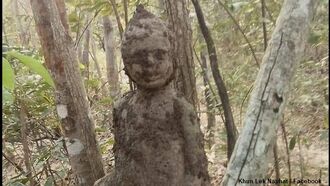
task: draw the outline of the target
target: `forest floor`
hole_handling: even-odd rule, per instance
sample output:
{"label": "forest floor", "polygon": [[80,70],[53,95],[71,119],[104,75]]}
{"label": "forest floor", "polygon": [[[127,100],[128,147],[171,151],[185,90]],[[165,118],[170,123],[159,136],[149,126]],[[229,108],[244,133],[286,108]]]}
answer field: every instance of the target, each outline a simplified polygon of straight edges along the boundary
{"label": "forest floor", "polygon": [[[321,112],[308,115],[294,111],[296,112],[289,112],[287,119],[283,119],[287,122],[285,125],[286,129],[288,144],[297,131],[297,129],[301,130],[301,135],[300,139],[301,143],[300,148],[297,142],[293,149],[289,150],[290,156],[291,172],[292,178],[300,179],[302,177],[305,179],[311,179],[315,180],[321,178],[322,185],[328,185],[329,181],[328,176],[328,168],[329,156],[328,139],[320,139],[328,135],[323,128],[324,128],[325,122]],[[215,138],[215,143],[210,150],[205,147],[209,163],[209,174],[210,172],[212,186],[219,186],[225,173],[227,164],[226,143],[226,135],[223,123],[220,117],[216,115]],[[281,128],[279,128],[277,136],[278,154],[281,179],[288,179],[288,172],[286,146]],[[113,156],[106,153],[103,156],[107,173],[111,170],[114,165]],[[199,115],[203,134],[205,132],[207,121],[207,117],[205,113]],[[269,165],[269,173],[270,177],[275,179],[274,162],[273,160]],[[98,138],[104,143],[111,137],[111,133],[105,132]],[[239,121],[239,114],[234,115],[236,121]],[[111,152],[111,148],[109,145],[106,151]],[[242,126],[238,126],[238,130],[242,130]],[[202,110],[206,108],[201,108]]]}
{"label": "forest floor", "polygon": [[[300,130],[300,144],[297,142],[292,150],[289,151],[290,155],[291,172],[292,178],[317,179],[321,179],[323,185],[328,185],[329,181],[328,176],[329,151],[328,144],[328,131],[324,125],[328,125],[323,116],[322,112],[317,111],[312,114],[301,113],[297,111],[293,112],[288,112],[287,117],[284,118],[288,143],[292,143],[292,139]],[[206,148],[209,164],[209,174],[210,172],[212,186],[218,186],[220,183],[225,173],[227,164],[226,145],[226,135],[223,123],[220,117],[216,116],[215,137],[215,143],[210,150]],[[100,127],[104,130],[97,132],[97,138],[101,148],[103,160],[106,172],[108,173],[113,169],[114,163],[114,158],[111,150],[114,142],[113,137],[108,125]],[[280,173],[280,179],[288,179],[288,165],[287,160],[288,156],[286,152],[286,145],[281,128],[279,128],[277,136],[278,154]],[[2,168],[3,172],[2,183],[6,183],[9,179],[18,174],[17,170],[9,163],[5,163]],[[204,133],[207,123],[207,118],[205,112],[200,115],[201,128]],[[20,166],[24,166],[23,158],[19,156],[21,149],[17,147],[16,151],[15,160]],[[56,160],[51,162],[52,170],[58,170],[63,169],[63,164]],[[269,164],[269,174],[271,178],[275,178],[274,161]],[[65,181],[67,185],[72,185],[72,174],[67,174]],[[234,116],[237,122],[239,120],[238,113]],[[66,170],[69,171],[69,166],[65,163]],[[238,125],[239,132],[242,128],[238,123]],[[100,118],[96,114],[94,118]],[[307,111],[305,111],[311,113],[313,112]]]}

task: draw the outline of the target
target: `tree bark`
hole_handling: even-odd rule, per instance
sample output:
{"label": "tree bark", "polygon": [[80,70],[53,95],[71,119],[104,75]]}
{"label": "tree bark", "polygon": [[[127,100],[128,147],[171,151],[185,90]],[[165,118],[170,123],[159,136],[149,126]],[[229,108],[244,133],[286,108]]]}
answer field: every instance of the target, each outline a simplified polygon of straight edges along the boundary
{"label": "tree bark", "polygon": [[209,80],[207,71],[208,72],[206,60],[206,56],[205,51],[202,51],[200,54],[202,64],[202,68],[203,68],[205,73],[203,73],[203,81],[205,88],[204,94],[206,102],[207,110],[207,134],[206,136],[208,144],[208,148],[211,149],[211,148],[214,143],[214,128],[216,120],[215,115],[213,110],[214,102],[211,95],[210,89],[208,87],[209,85],[208,78]]}
{"label": "tree bark", "polygon": [[117,22],[118,27],[120,35],[121,40],[122,39],[124,30],[121,23],[119,14],[117,8],[117,6],[115,0],[109,0],[110,3],[112,7],[113,12],[114,11]]}
{"label": "tree bark", "polygon": [[[98,77],[100,80],[102,84],[102,85],[106,84],[105,80],[103,79],[102,74],[99,63],[96,53],[95,49],[96,45],[94,40],[92,36],[91,39],[91,55],[94,62],[95,69],[96,69]],[[105,86],[103,86],[101,87],[102,91],[102,93],[105,97],[108,93],[106,92],[108,92]]]}
{"label": "tree bark", "polygon": [[55,0],[56,5],[58,9],[61,21],[62,24],[66,32],[69,34],[69,27],[68,20],[66,12],[65,4],[63,0]]}
{"label": "tree bark", "polygon": [[[84,78],[89,79],[89,54],[90,48],[89,50],[90,42],[90,36],[91,34],[90,29],[90,25],[88,25],[85,31],[84,36],[85,36],[83,45],[82,56],[82,64],[83,64],[85,68],[82,71],[83,77],[86,77]],[[90,19],[89,19],[87,15],[86,23],[88,23]]]}
{"label": "tree bark", "polygon": [[173,35],[172,43],[173,55],[173,61],[176,67],[175,77],[174,84],[175,89],[180,93],[182,93],[189,103],[190,102],[196,109],[198,102],[197,98],[196,83],[194,69],[194,65],[192,48],[191,44],[192,32],[188,15],[189,15],[188,8],[188,0],[169,0],[164,3],[166,3],[166,7],[167,15]]}
{"label": "tree bark", "polygon": [[257,183],[249,184],[241,179],[252,180],[256,178],[260,179],[265,178],[267,172],[268,164],[271,158],[273,146],[276,138],[276,132],[282,118],[288,97],[290,82],[293,76],[295,68],[301,59],[305,46],[306,39],[309,32],[309,26],[314,10],[315,1],[311,0],[286,0],[283,5],[274,31],[263,58],[263,62],[254,85],[254,89],[252,93],[244,122],[244,127],[237,142],[226,173],[223,180],[222,185],[258,185]]}
{"label": "tree bark", "polygon": [[24,105],[19,101],[20,107],[21,107],[19,111],[19,118],[21,125],[21,137],[23,149],[24,163],[26,168],[27,176],[28,177],[30,186],[34,186],[36,185],[36,181],[34,180],[32,172],[32,168],[30,156],[31,154],[28,144],[27,135],[28,135],[27,116],[26,109]]}
{"label": "tree bark", "polygon": [[18,4],[18,0],[13,0],[11,6],[12,6],[12,10],[16,24],[16,27],[19,33],[19,38],[23,46],[27,47],[29,43],[30,38],[29,38],[27,33],[28,31],[28,29],[25,29],[23,26],[22,22],[20,18],[20,14]]}
{"label": "tree bark", "polygon": [[227,156],[229,161],[231,155],[234,148],[237,137],[237,130],[234,121],[229,101],[229,98],[227,92],[226,87],[219,71],[217,56],[217,55],[214,43],[210,33],[204,19],[204,16],[200,6],[198,0],[192,0],[197,16],[200,28],[206,42],[208,50],[212,73],[217,87],[219,96],[221,100],[225,118],[225,126],[227,133]]}
{"label": "tree bark", "polygon": [[123,0],[124,10],[125,24],[125,29],[128,23],[128,0]]}
{"label": "tree bark", "polygon": [[94,62],[94,66],[97,72],[98,77],[102,80],[103,78],[102,79],[102,74],[99,63],[96,53],[95,47],[96,47],[95,41],[94,40],[92,36],[91,38],[91,50],[92,58]]}
{"label": "tree bark", "polygon": [[44,0],[30,0],[31,3],[37,30],[44,54],[46,67],[50,70],[55,83],[55,97],[58,116],[61,120],[61,124],[66,138],[66,143],[69,154],[70,163],[74,173],[78,179],[77,185],[84,186],[91,186],[97,179],[102,177],[104,173],[101,156],[95,137],[94,125],[94,121],[91,114],[84,85],[81,77],[73,42],[71,38],[66,31],[62,23],[54,1]]}
{"label": "tree bark", "polygon": [[4,38],[5,44],[8,44],[6,45],[11,46],[8,39],[5,28],[4,19],[2,22],[2,37]]}
{"label": "tree bark", "polygon": [[112,98],[115,98],[119,93],[118,76],[118,72],[117,65],[115,59],[115,46],[114,48],[115,43],[113,34],[113,27],[111,21],[106,15],[104,18],[103,16],[104,36],[104,41],[106,56],[106,62],[107,76],[108,82],[110,86],[110,94]]}

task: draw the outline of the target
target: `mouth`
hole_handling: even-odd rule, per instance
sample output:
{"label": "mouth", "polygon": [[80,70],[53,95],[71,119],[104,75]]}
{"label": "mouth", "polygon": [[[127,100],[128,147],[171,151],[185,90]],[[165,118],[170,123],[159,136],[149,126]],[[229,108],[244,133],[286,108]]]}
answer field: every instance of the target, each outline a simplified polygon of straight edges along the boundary
{"label": "mouth", "polygon": [[155,81],[159,79],[160,79],[160,75],[159,74],[151,75],[154,74],[153,72],[152,74],[146,73],[143,77],[144,80],[150,82],[151,81]]}

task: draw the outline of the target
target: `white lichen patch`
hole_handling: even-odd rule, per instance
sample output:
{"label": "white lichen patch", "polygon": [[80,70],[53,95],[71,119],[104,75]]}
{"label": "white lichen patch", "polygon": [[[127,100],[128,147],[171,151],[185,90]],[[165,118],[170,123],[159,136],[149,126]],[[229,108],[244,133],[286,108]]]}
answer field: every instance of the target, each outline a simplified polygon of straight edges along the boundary
{"label": "white lichen patch", "polygon": [[310,6],[308,5],[311,3],[310,0],[303,0],[305,1],[301,1],[299,2],[300,8],[300,12],[304,14],[308,15],[309,10],[308,12],[308,10]]}
{"label": "white lichen patch", "polygon": [[71,139],[67,141],[67,148],[69,156],[72,156],[80,154],[80,153],[84,148],[84,146],[79,139]]}
{"label": "white lichen patch", "polygon": [[88,117],[91,121],[93,118],[93,116],[90,109],[88,111]]}
{"label": "white lichen patch", "polygon": [[59,103],[56,107],[57,112],[59,117],[62,119],[66,118],[68,115],[67,105],[60,104]]}
{"label": "white lichen patch", "polygon": [[127,115],[127,110],[125,109],[124,108],[121,114],[121,117],[124,119],[126,119]]}
{"label": "white lichen patch", "polygon": [[257,143],[256,145],[255,152],[255,156],[260,156],[264,154],[265,153],[266,145],[267,147],[267,142],[261,139],[256,142]]}
{"label": "white lichen patch", "polygon": [[82,177],[78,177],[78,182],[81,184],[86,183],[86,180]]}
{"label": "white lichen patch", "polygon": [[66,125],[65,124],[64,129],[67,131],[71,130],[70,129],[70,127]]}

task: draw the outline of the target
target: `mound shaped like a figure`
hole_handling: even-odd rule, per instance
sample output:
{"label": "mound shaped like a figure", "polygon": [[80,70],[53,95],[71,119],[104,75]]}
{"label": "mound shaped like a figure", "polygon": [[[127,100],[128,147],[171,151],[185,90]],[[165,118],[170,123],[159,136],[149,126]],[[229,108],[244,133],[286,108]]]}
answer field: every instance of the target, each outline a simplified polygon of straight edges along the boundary
{"label": "mound shaped like a figure", "polygon": [[115,168],[111,173],[96,182],[94,186],[205,186],[210,185],[209,176],[207,170],[207,160],[204,149],[203,140],[203,136],[198,119],[192,105],[187,102],[183,96],[178,96],[174,89],[170,84],[174,74],[174,67],[170,56],[171,52],[170,36],[170,32],[164,22],[149,12],[139,5],[125,32],[122,47],[122,55],[126,73],[137,86],[137,90],[129,93],[125,96],[115,105],[114,112],[114,127],[115,143],[113,148],[115,156]]}

